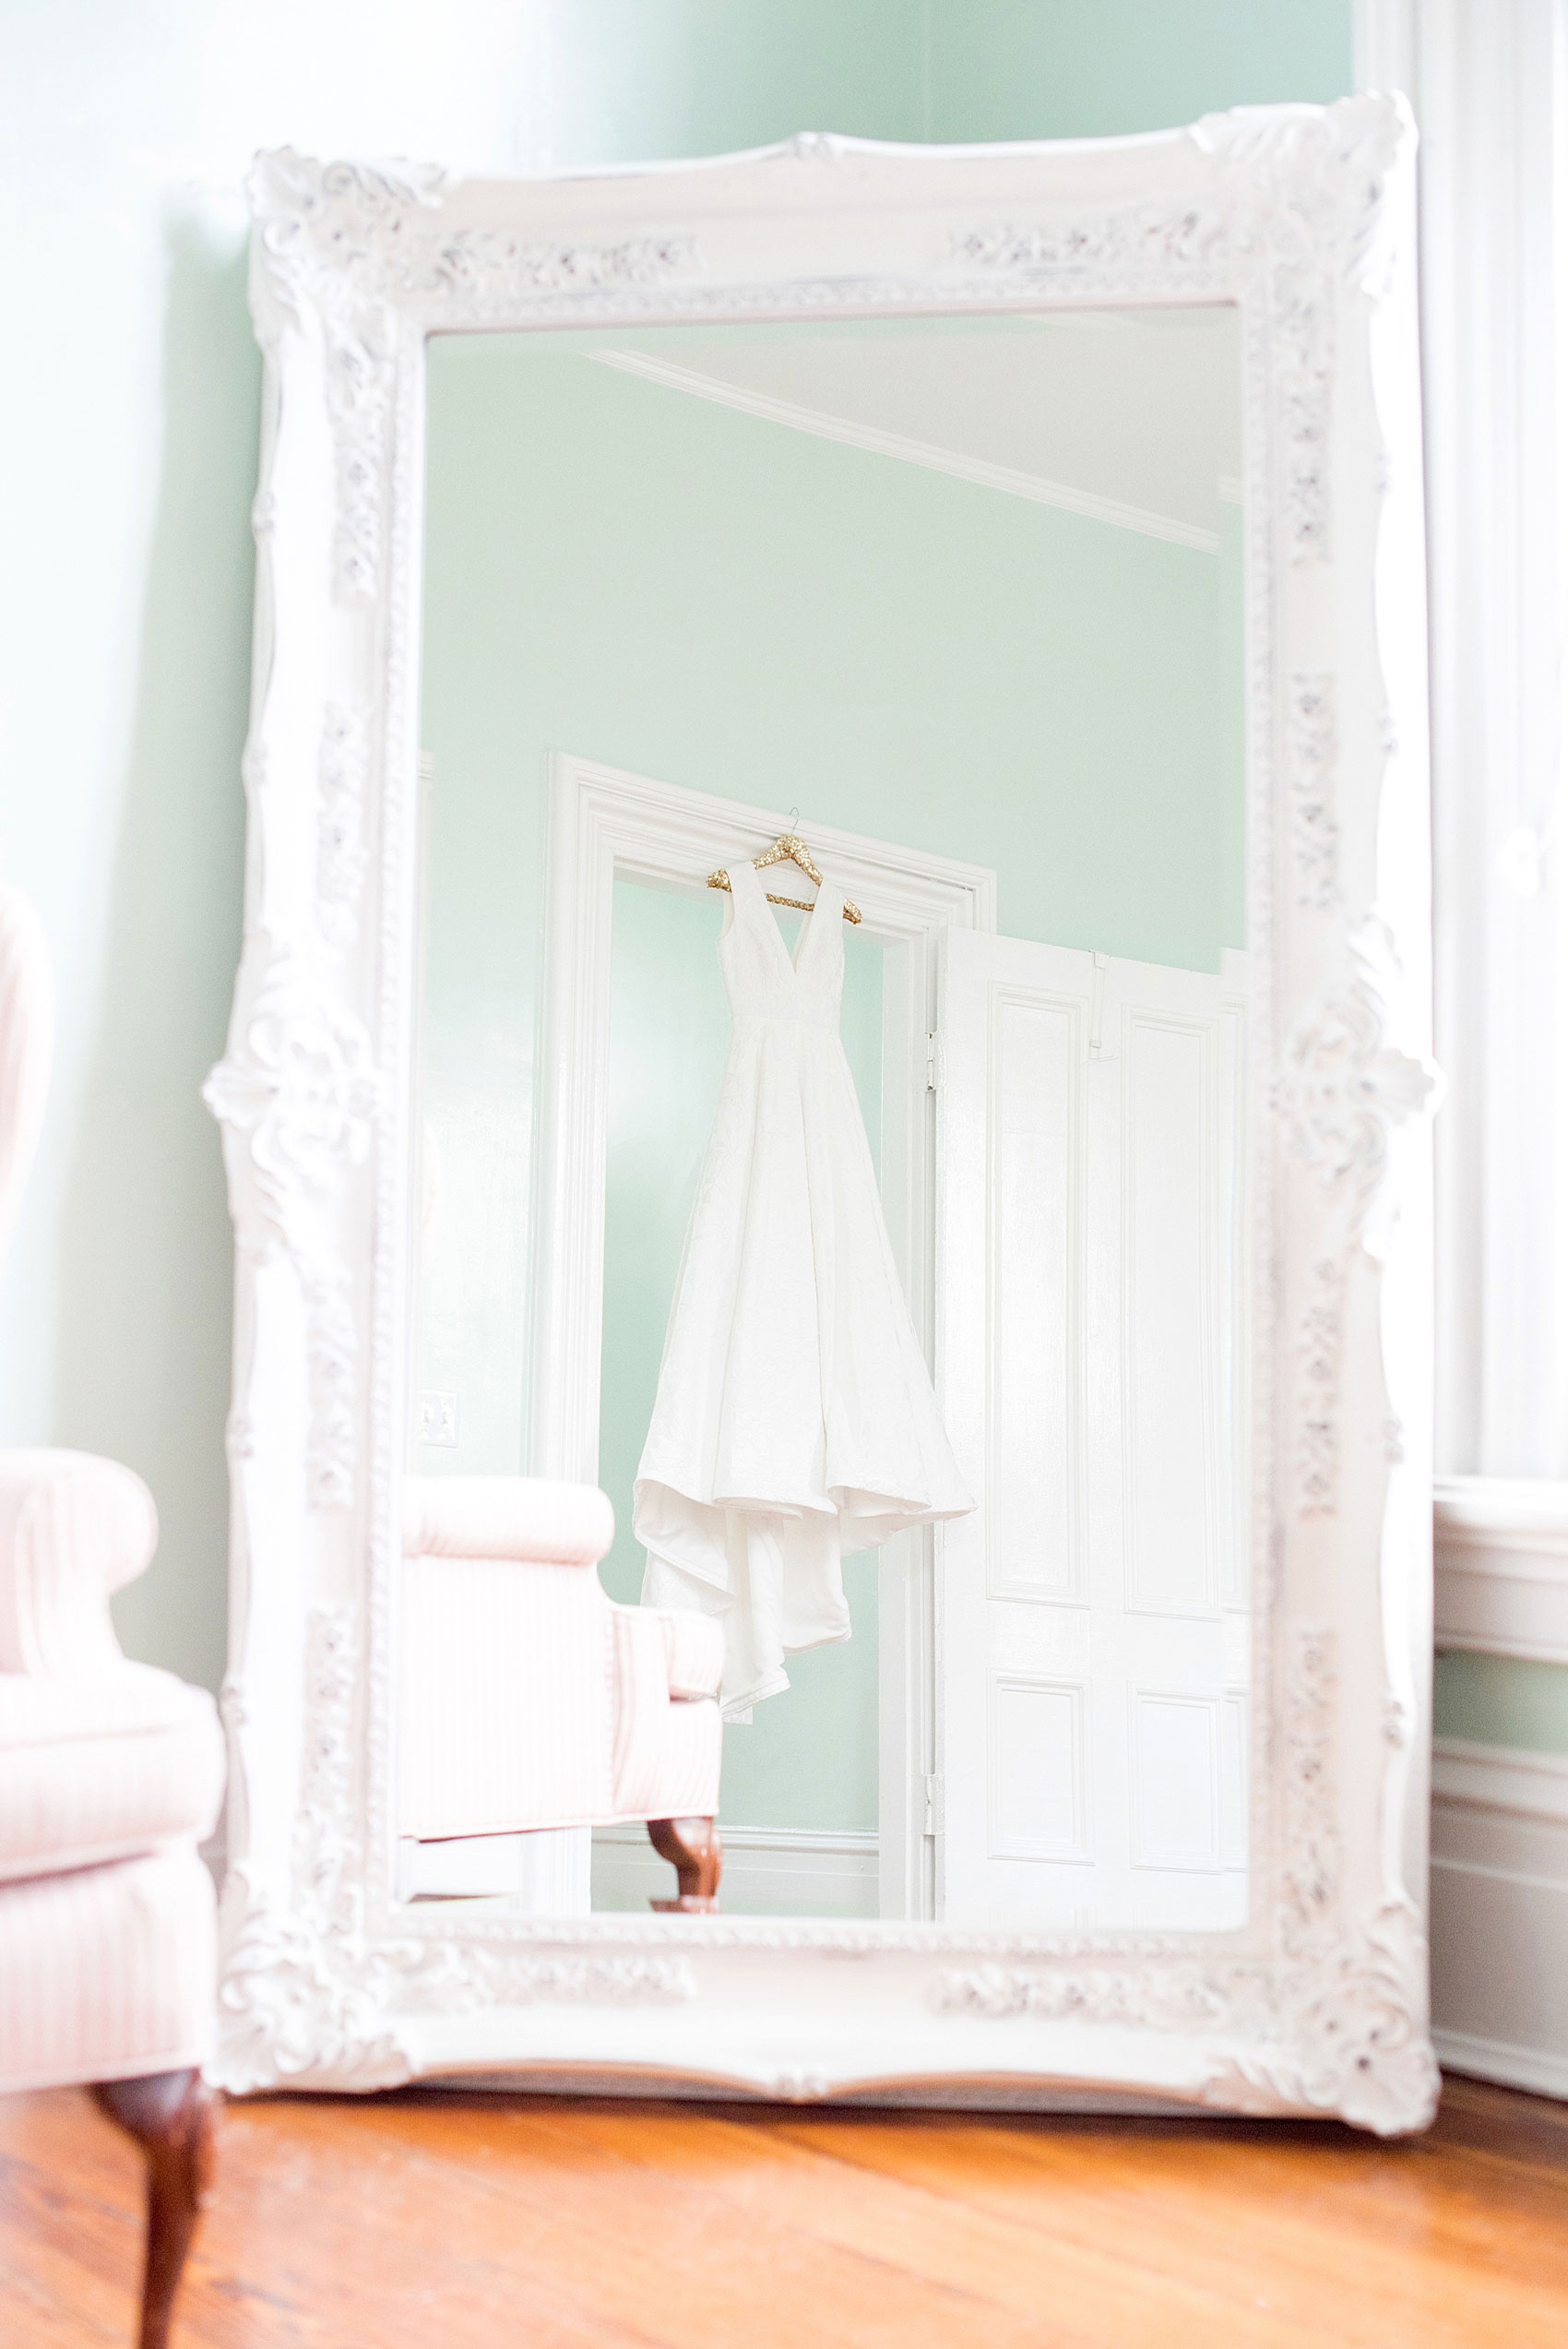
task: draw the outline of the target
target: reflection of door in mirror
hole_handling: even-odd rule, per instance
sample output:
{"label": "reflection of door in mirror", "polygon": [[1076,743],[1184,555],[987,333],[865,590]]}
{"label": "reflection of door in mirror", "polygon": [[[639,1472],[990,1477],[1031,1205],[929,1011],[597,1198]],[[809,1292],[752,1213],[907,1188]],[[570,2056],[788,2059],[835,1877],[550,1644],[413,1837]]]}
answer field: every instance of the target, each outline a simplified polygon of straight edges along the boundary
{"label": "reflection of door in mirror", "polygon": [[1243,1922],[1248,1648],[1238,1300],[1247,1294],[1242,1197],[1244,957],[1227,949],[1217,977],[1016,940],[951,936],[941,1003],[943,1210],[938,1240],[945,1380],[955,1419],[988,1462],[980,1508],[945,1535],[936,1720],[948,1830],[942,1841],[941,1914],[968,1921],[1225,1927]]}
{"label": "reflection of door in mirror", "polygon": [[[631,1507],[685,1234],[731,1043],[708,869],[752,854],[790,817],[867,914],[846,936],[841,1033],[898,1270],[976,1511],[843,1561],[851,1637],[787,1658],[789,1687],[723,1733],[724,1905],[729,1912],[1213,1927],[1245,1914],[1250,1564],[1245,1537],[1244,981],[1239,360],[1233,312],[1194,308],[444,338],[430,346],[423,737],[429,755],[413,1472],[510,1476],[540,1469],[540,1384],[568,1372],[533,1345],[559,1243],[540,1175],[546,936],[560,936],[563,812],[608,776],[624,809],[601,928],[578,944],[576,986],[601,1021],[565,1077],[603,1191],[594,1461],[617,1518],[601,1578],[612,1599],[636,1604],[644,1583]],[[564,1825],[543,1834],[404,1838],[406,1891],[499,1898],[535,1909],[639,1908],[667,1885],[634,1822]],[[803,915],[771,909],[788,945]]]}

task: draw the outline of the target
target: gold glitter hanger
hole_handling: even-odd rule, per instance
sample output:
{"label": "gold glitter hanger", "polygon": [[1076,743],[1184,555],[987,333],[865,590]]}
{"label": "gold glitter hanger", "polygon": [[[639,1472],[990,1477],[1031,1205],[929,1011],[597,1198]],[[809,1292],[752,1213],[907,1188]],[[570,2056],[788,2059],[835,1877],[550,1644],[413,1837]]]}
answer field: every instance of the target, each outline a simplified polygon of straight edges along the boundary
{"label": "gold glitter hanger", "polygon": [[[820,887],[823,876],[806,844],[799,835],[791,831],[781,834],[752,862],[756,871],[782,862],[791,862]],[[814,910],[814,902],[764,891],[768,902],[809,912]],[[707,887],[729,891],[731,885],[727,870],[719,869],[707,876]],[[860,909],[846,898],[843,901],[843,918],[858,925],[862,918]]]}

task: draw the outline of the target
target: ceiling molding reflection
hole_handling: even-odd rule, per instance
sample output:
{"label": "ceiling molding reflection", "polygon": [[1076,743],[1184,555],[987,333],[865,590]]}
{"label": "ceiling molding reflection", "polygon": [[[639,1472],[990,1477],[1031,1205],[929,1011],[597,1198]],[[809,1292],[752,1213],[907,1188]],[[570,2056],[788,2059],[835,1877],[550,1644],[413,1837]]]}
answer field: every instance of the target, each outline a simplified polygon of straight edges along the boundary
{"label": "ceiling molding reflection", "polygon": [[1218,553],[1218,531],[1044,478],[778,399],[643,352],[600,351],[586,354],[598,364],[792,429],[938,471],[973,484],[1206,553]]}

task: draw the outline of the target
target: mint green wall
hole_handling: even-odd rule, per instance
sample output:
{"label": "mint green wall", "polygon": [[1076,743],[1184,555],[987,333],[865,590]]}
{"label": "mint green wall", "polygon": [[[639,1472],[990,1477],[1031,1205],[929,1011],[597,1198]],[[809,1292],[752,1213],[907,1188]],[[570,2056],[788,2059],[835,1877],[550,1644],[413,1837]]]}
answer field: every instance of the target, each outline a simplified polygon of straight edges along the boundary
{"label": "mint green wall", "polygon": [[1440,1651],[1436,1659],[1434,1685],[1434,1734],[1536,1751],[1568,1754],[1568,1668],[1549,1663],[1472,1652]]}
{"label": "mint green wall", "polygon": [[99,0],[36,0],[10,10],[0,97],[0,167],[8,213],[36,224],[11,252],[12,343],[31,358],[0,378],[0,461],[10,556],[0,589],[0,864],[38,902],[61,970],[57,1075],[41,1161],[0,1289],[0,1441],[79,1443],[124,1457],[151,1480],[164,1529],[156,1568],[116,1605],[131,1650],[216,1685],[224,1649],[229,1240],[217,1143],[195,1091],[221,1045],[237,939],[243,814],[236,771],[247,697],[258,367],[244,311],[244,172],[255,147],[291,142],[316,154],[431,154],[472,170],[516,171],[725,149],[815,126],[888,137],[1071,135],[1151,126],[1238,102],[1334,96],[1350,85],[1350,0],[1081,0],[1077,6],[915,0],[176,0],[151,11]]}
{"label": "mint green wall", "polygon": [[551,131],[552,158],[563,163],[706,153],[766,143],[807,126],[892,139],[959,142],[1099,135],[1169,127],[1229,105],[1293,100],[1331,101],[1352,87],[1352,0],[582,0],[555,13],[552,56],[579,102]]}
{"label": "mint green wall", "polygon": [[1296,100],[1331,101],[1352,87],[1352,8],[1308,0],[1208,0],[1199,6],[1170,0],[933,0],[929,21],[929,127],[924,135],[938,140],[983,140],[1102,135],[1170,127],[1229,104]]}

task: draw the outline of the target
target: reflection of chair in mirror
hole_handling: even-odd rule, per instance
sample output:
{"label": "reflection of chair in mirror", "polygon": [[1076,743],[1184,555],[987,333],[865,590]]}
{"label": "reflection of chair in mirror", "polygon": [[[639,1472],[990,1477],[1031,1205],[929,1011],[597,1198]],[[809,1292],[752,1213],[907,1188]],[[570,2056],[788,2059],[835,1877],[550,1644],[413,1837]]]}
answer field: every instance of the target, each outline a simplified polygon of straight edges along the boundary
{"label": "reflection of chair in mirror", "polygon": [[718,1702],[723,1637],[715,1620],[612,1604],[594,1571],[612,1540],[613,1516],[608,1498],[592,1486],[523,1478],[461,1476],[406,1481],[398,1748],[399,1885],[403,1893],[509,1891],[538,1914],[586,1913],[588,1903],[588,1832],[595,1826],[644,1819],[656,1849],[677,1867],[677,1896],[655,1907],[699,1911],[716,1908],[721,1854],[716,1828],[721,1736]]}
{"label": "reflection of chair in mirror", "polygon": [[[128,1468],[71,1450],[0,1451],[0,2093],[89,2082],[101,2108],[139,2143],[146,2156],[148,2224],[139,2338],[144,2349],[160,2349],[211,2159],[214,2107],[198,2069],[210,2050],[215,2013],[215,1903],[212,1881],[196,1848],[217,1816],[223,1784],[222,1740],[210,1695],[120,1653],[109,1616],[109,1595],[145,1570],[158,1538],[152,1496]],[[19,893],[0,886],[0,1251],[42,1122],[52,1029],[52,982],[43,937]]]}

